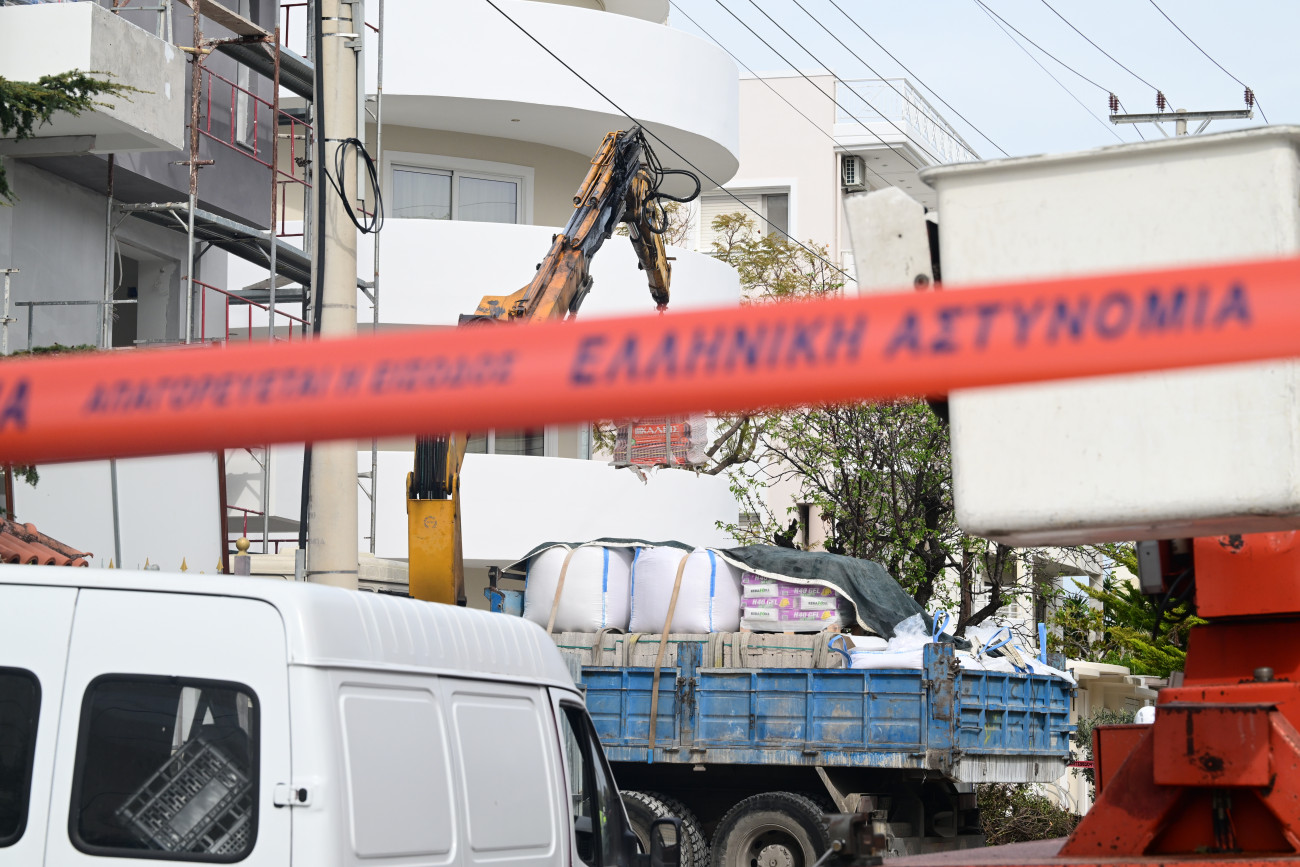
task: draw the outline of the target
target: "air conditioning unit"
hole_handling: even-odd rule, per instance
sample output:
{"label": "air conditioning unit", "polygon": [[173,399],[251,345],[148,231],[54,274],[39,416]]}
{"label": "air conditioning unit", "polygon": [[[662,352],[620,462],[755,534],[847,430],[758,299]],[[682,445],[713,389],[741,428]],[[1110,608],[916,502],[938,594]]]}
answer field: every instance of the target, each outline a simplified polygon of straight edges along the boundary
{"label": "air conditioning unit", "polygon": [[856,155],[842,155],[841,160],[841,179],[843,191],[849,192],[866,190],[865,175],[865,163],[863,157]]}

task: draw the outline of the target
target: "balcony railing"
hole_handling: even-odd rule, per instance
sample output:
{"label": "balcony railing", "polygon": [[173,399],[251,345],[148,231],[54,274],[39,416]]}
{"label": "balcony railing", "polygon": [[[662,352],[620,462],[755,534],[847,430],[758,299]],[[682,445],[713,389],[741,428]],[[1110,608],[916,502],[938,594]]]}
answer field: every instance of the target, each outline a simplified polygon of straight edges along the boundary
{"label": "balcony railing", "polygon": [[946,163],[976,160],[980,157],[974,150],[906,78],[850,80],[836,83],[835,97],[838,104],[836,124],[856,124],[860,121],[883,133],[876,125],[892,122],[923,147],[937,163]]}

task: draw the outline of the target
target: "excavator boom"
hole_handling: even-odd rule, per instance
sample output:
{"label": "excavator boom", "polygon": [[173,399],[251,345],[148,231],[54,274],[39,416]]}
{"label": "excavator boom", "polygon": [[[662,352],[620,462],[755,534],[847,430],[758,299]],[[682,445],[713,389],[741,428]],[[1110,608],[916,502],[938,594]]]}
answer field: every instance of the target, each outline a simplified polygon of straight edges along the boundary
{"label": "excavator boom", "polygon": [[[562,232],[553,236],[551,247],[530,283],[510,295],[483,297],[472,315],[461,316],[461,325],[488,325],[542,321],[575,315],[591,289],[590,260],[620,224],[625,224],[657,309],[665,310],[670,298],[671,266],[662,237],[668,223],[660,201],[689,201],[699,195],[699,180],[688,172],[662,169],[641,129],[607,133],[573,199],[574,212]],[[463,432],[447,437],[419,437],[416,442],[414,471],[408,475],[409,586],[412,597],[454,604],[464,599],[459,500],[460,471],[468,438]],[[694,180],[694,192],[682,198],[659,191],[664,177],[678,173]]]}

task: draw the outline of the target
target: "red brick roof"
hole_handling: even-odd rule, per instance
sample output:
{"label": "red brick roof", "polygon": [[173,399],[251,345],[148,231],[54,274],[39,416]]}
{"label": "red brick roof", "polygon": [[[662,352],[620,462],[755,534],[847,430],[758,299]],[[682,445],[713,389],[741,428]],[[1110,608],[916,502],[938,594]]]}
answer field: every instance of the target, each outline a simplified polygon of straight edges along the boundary
{"label": "red brick roof", "polygon": [[90,552],[85,552],[74,549],[40,532],[31,524],[20,524],[0,517],[0,562],[15,564],[25,564],[88,567],[87,558],[94,555]]}

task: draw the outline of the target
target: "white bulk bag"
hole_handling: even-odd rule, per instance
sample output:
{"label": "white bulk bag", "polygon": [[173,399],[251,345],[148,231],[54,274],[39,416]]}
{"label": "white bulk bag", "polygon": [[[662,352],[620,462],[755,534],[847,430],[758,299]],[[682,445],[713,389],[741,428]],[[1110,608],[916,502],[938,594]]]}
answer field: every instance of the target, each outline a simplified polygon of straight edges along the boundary
{"label": "white bulk bag", "polygon": [[[731,632],[740,629],[740,572],[711,550],[698,549],[689,554],[670,628],[675,633]],[[679,549],[668,547],[640,548],[633,559],[630,632],[662,633],[679,565],[687,554]]]}
{"label": "white bulk bag", "polygon": [[[606,628],[627,629],[629,616],[630,568],[633,552],[626,548],[613,548],[591,545],[573,549],[555,617],[553,632],[595,632]],[[562,568],[570,549],[558,545],[535,556],[529,566],[526,581],[524,617],[545,627],[549,620]]]}

